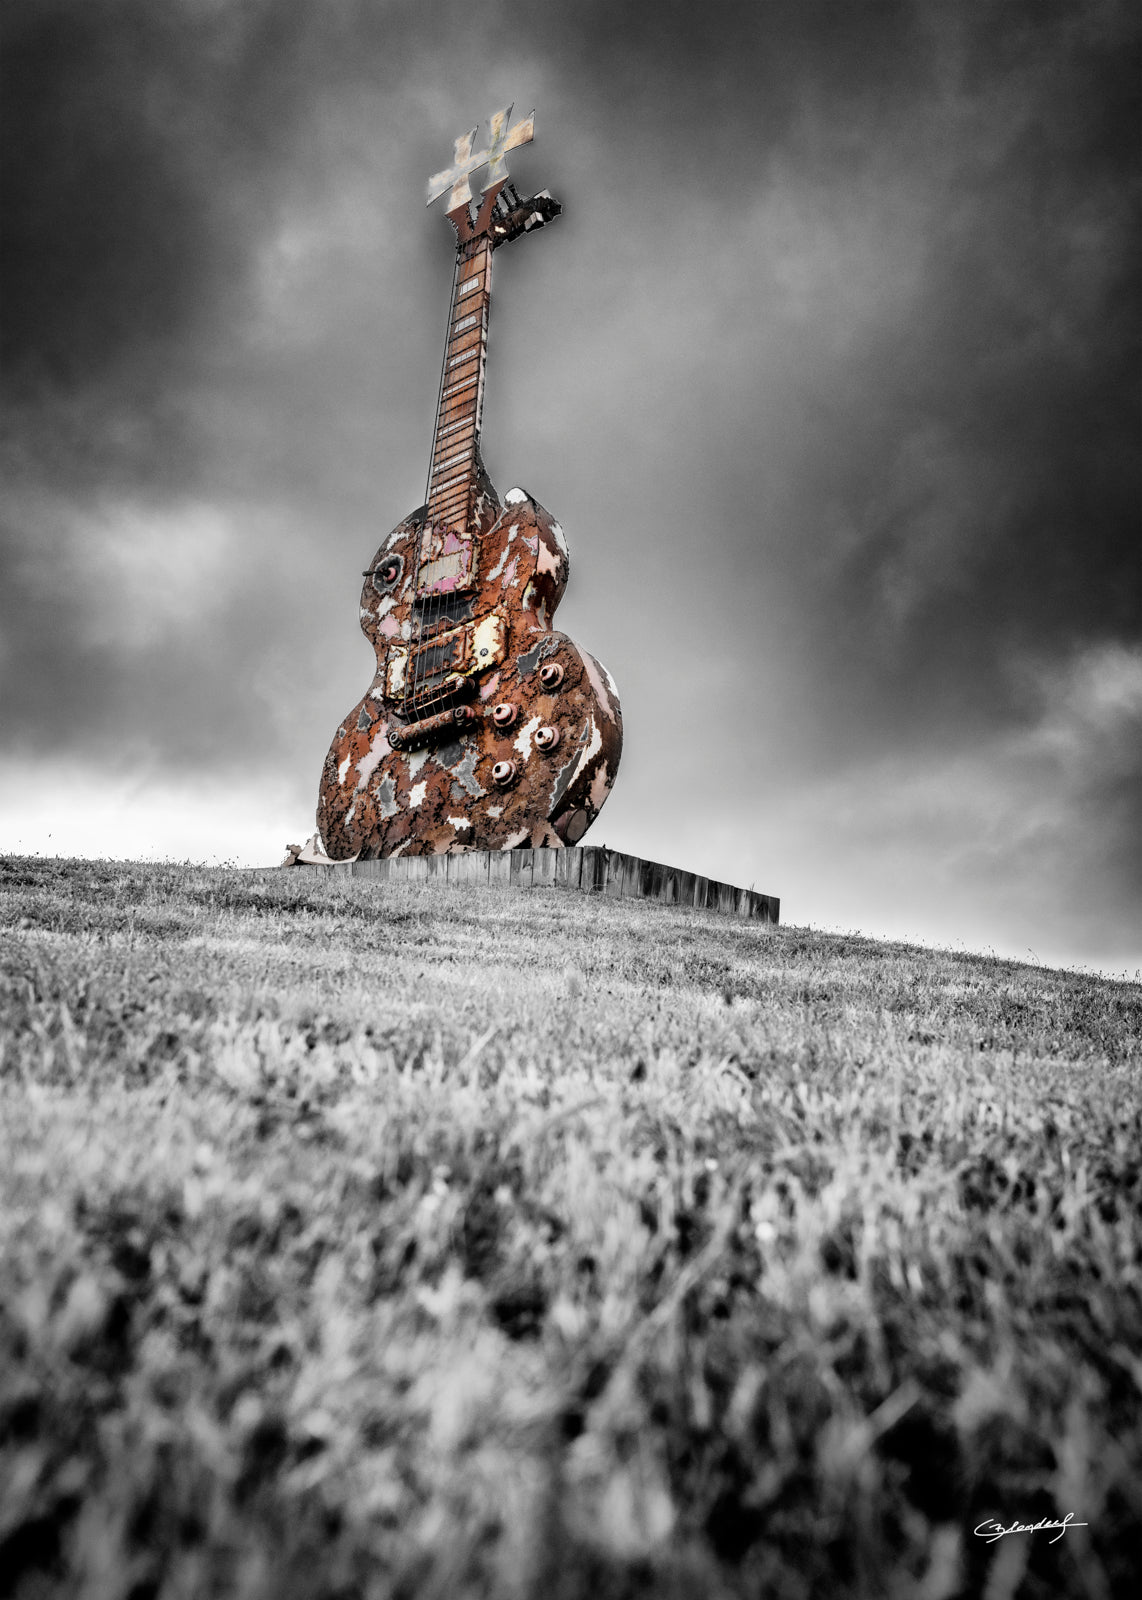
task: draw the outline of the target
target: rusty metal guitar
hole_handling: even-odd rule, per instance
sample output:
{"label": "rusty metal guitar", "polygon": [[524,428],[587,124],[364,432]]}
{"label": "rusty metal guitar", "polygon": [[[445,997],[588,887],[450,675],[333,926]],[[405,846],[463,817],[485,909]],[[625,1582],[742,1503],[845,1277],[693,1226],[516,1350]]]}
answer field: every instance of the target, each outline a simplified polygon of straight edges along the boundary
{"label": "rusty metal guitar", "polygon": [[[568,578],[568,551],[560,525],[522,488],[498,497],[483,468],[479,447],[494,249],[551,221],[562,209],[546,192],[522,200],[506,176],[505,153],[533,138],[533,117],[509,127],[511,107],[492,116],[489,147],[473,152],[476,129],[455,142],[455,164],[428,181],[428,202],[452,188],[447,215],[457,234],[456,264],[425,504],[394,528],[365,570],[360,626],[377,654],[374,683],[337,729],[323,768],[317,812],[318,832],[331,859],[576,844],[596,817],[613,784],[622,748],[621,712],[614,681],[599,663],[551,625]],[[486,164],[489,172],[478,207],[472,203],[469,174]]]}

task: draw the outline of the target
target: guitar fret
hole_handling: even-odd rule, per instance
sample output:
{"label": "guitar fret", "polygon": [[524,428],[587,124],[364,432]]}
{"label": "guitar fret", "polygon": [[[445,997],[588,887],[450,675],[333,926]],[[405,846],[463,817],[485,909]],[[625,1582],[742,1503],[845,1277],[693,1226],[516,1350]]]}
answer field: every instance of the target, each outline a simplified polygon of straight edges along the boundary
{"label": "guitar fret", "polygon": [[[443,470],[471,457],[474,446],[474,441],[470,441],[456,453],[445,458],[439,452],[434,456],[433,469],[434,476]],[[456,440],[450,441],[455,446]]]}
{"label": "guitar fret", "polygon": [[454,510],[466,504],[469,496],[470,486],[466,478],[462,487],[453,486],[447,489],[434,490],[430,498],[433,506],[438,509],[444,508]]}
{"label": "guitar fret", "polygon": [[429,500],[432,516],[461,524],[466,523],[475,485],[475,457],[478,451],[480,402],[487,348],[488,298],[491,252],[485,243],[460,259],[445,350],[445,382],[440,395],[429,477]]}
{"label": "guitar fret", "polygon": [[437,473],[451,467],[464,460],[471,455],[471,445],[453,455],[440,463],[434,471]]}
{"label": "guitar fret", "polygon": [[458,484],[466,483],[468,479],[468,473],[462,473],[437,485],[434,490],[434,493],[439,493]]}

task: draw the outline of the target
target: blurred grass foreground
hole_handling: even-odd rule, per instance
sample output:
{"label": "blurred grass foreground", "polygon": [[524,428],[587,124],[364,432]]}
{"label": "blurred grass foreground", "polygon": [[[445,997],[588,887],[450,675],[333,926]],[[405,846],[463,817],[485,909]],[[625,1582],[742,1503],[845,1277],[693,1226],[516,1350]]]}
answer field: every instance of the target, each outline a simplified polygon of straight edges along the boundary
{"label": "blurred grass foreground", "polygon": [[[6,858],[0,862],[0,1587],[24,1599],[209,1600],[624,1600],[1116,1597],[1131,1592],[1142,1560],[1142,989],[1132,983],[566,892],[324,881],[308,875]],[[993,1530],[1071,1517],[1063,1532]]]}

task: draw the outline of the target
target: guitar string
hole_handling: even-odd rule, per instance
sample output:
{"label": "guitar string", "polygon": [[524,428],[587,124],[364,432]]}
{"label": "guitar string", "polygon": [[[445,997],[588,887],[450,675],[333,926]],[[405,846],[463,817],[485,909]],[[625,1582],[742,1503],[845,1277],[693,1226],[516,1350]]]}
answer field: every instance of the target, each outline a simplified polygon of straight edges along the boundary
{"label": "guitar string", "polygon": [[[419,583],[425,527],[435,530],[433,479],[441,434],[446,422],[444,391],[447,381],[449,357],[458,307],[457,292],[460,275],[465,265],[477,261],[480,280],[480,323],[473,353],[476,360],[475,394],[456,404],[459,416],[471,405],[471,440],[467,479],[462,500],[448,522],[459,522],[462,537],[474,538],[470,528],[478,498],[476,452],[490,304],[491,239],[486,233],[457,245],[447,333],[438,390],[437,421],[430,458],[426,496],[429,511],[418,532],[413,594],[415,599]],[[429,657],[434,630],[446,610],[446,600],[441,592],[428,595],[419,603],[417,635],[413,649],[411,703],[414,714],[421,690],[429,680]],[[406,669],[404,709],[407,717],[409,704],[409,675]],[[438,504],[445,504],[450,496],[436,496]],[[436,663],[443,675],[442,661]]]}
{"label": "guitar string", "polygon": [[[429,533],[428,553],[430,560],[435,529],[435,521],[433,480],[443,405],[443,393],[447,379],[448,352],[450,347],[455,306],[456,287],[460,271],[460,255],[458,250],[454,262],[453,282],[450,295],[448,321],[438,394],[436,422],[430,455],[426,493],[427,508],[423,526]],[[416,714],[420,688],[426,673],[426,654],[425,637],[430,637],[431,597],[427,595],[417,599],[418,609],[418,628],[417,649],[411,663],[413,671],[413,709]],[[419,550],[414,587],[414,599],[419,593],[422,569],[422,554]]]}
{"label": "guitar string", "polygon": [[[456,315],[461,310],[457,293],[460,279],[479,251],[478,243],[473,249],[473,241],[466,241],[457,254],[457,276],[453,292],[453,315],[450,324],[449,347],[455,337],[455,322],[463,318]],[[456,510],[444,516],[441,523],[441,546],[450,526],[460,522],[462,535],[466,533],[471,499],[471,475],[469,467],[469,481],[465,488],[462,501]],[[447,597],[439,590],[431,597],[432,605],[432,620],[434,629],[447,610]],[[430,634],[430,642],[424,665],[424,681],[429,678],[428,655],[432,649],[431,638],[436,635]],[[442,678],[444,673],[443,651],[434,665]],[[468,402],[462,400],[456,408],[462,416]],[[441,504],[447,504],[450,495],[441,495]]]}
{"label": "guitar string", "polygon": [[[437,497],[441,507],[454,500],[453,509],[441,516],[441,543],[449,528],[457,526],[461,537],[469,537],[471,520],[474,510],[475,482],[476,416],[471,395],[456,402],[456,415],[467,421],[471,429],[470,460],[465,470],[467,481],[460,492],[461,498],[456,502],[456,489]],[[457,300],[458,279],[474,263],[481,281],[481,303],[486,293],[486,240],[481,236],[476,240],[466,241],[457,254],[457,277],[453,291],[453,314],[450,322],[449,349],[455,336],[454,329],[460,307]],[[430,674],[428,657],[431,653],[434,630],[447,609],[447,598],[441,590],[428,598],[430,625],[428,629],[429,643],[424,655],[421,681],[426,685],[430,676],[443,675],[446,666],[442,658],[434,663],[436,671]],[[483,312],[481,308],[481,329],[472,353],[480,370],[483,362]],[[445,425],[453,418],[447,407],[441,407],[440,424]],[[447,350],[445,372],[449,358]],[[471,407],[471,414],[465,417]]]}
{"label": "guitar string", "polygon": [[[459,283],[472,260],[471,242],[467,240],[458,253],[457,282],[454,289],[453,321],[450,330],[450,345],[455,336],[455,322],[462,319],[458,293]],[[443,592],[438,590],[434,597],[434,618],[437,624],[446,611],[447,600]],[[444,514],[441,531],[441,555],[448,529],[456,520],[455,514]],[[444,672],[443,649],[437,655],[436,668],[443,679]],[[446,505],[450,495],[444,494],[441,502]],[[464,407],[463,402],[457,407],[458,411],[462,416]],[[461,518],[466,528],[466,516],[462,509]]]}
{"label": "guitar string", "polygon": [[[415,643],[410,639],[409,656],[406,660],[404,709],[407,718],[410,701],[414,712],[420,682],[424,675],[421,670],[425,653],[423,646],[426,629],[426,601],[418,601],[424,534],[432,526],[433,472],[439,436],[453,322],[456,304],[456,289],[461,269],[462,246],[458,245],[454,265],[453,282],[450,297],[447,327],[438,392],[435,429],[431,448],[425,498],[426,510],[418,531],[414,569],[412,576],[412,601],[417,614],[417,631]],[[412,669],[411,696],[409,681],[409,665]]]}

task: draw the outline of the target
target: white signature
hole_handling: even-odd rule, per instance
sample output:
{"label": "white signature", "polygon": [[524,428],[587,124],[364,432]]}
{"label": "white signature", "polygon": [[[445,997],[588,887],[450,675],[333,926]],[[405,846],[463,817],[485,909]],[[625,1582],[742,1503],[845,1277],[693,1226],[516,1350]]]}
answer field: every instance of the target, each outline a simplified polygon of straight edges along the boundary
{"label": "white signature", "polygon": [[1058,1530],[1057,1535],[1048,1543],[1055,1543],[1062,1538],[1068,1527],[1088,1527],[1089,1523],[1073,1521],[1075,1514],[1071,1511],[1062,1520],[1042,1519],[1033,1524],[1015,1522],[1007,1527],[994,1520],[988,1520],[978,1525],[974,1530],[975,1535],[992,1543],[1010,1533],[1028,1533],[1046,1530]]}

